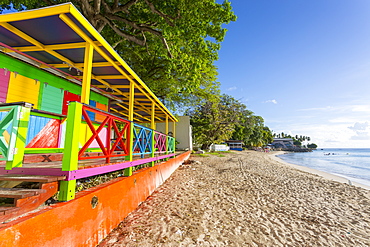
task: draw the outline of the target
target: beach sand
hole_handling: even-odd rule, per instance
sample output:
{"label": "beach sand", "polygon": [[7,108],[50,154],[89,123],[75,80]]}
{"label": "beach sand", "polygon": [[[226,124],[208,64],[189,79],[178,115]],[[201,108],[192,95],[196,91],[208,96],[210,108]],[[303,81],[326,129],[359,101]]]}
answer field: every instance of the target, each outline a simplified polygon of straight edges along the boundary
{"label": "beach sand", "polygon": [[189,158],[200,162],[183,165],[159,188],[100,243],[99,247],[112,246],[303,246],[370,246],[370,191],[363,188],[335,181],[336,177],[323,173],[319,175],[296,169],[301,167],[288,164],[270,154],[252,151],[226,153],[224,158],[213,155],[206,157],[193,157]]}

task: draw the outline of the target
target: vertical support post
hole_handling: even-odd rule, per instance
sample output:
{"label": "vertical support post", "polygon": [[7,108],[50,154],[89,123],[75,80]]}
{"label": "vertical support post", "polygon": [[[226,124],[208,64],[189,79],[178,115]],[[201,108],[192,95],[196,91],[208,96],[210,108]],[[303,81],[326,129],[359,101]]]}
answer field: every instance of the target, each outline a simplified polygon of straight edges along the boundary
{"label": "vertical support post", "polygon": [[91,81],[92,68],[93,54],[94,49],[92,45],[88,42],[86,45],[84,57],[84,67],[81,94],[81,102],[85,104],[89,104],[90,93]]}
{"label": "vertical support post", "polygon": [[[110,153],[111,151],[111,138],[112,122],[115,120],[110,119],[108,122],[106,137],[106,144],[105,142],[107,153]],[[107,157],[106,159],[106,163],[110,163],[110,157]]]}
{"label": "vertical support post", "polygon": [[[155,113],[155,105],[154,101],[152,101],[151,110],[151,142],[151,146],[152,150],[151,157],[154,158],[155,156],[155,124],[155,117],[154,119]],[[153,160],[150,165],[153,167],[155,163]]]}
{"label": "vertical support post", "polygon": [[25,150],[28,127],[30,115],[31,105],[29,107],[25,106],[15,106],[13,113],[13,124],[11,136],[11,142],[15,140],[14,145],[9,145],[10,152],[13,152],[13,157],[11,161],[6,162],[5,170],[10,170],[15,167],[22,167],[22,164],[24,156],[24,150]]}
{"label": "vertical support post", "polygon": [[[82,116],[82,105],[78,102],[70,102],[68,107],[67,122],[65,138],[64,153],[62,161],[62,171],[72,171],[78,169],[78,162],[79,144],[80,128]],[[68,181],[60,181],[59,200],[62,201],[66,201],[74,199],[75,197],[76,180],[72,180]]]}
{"label": "vertical support post", "polygon": [[[135,87],[134,82],[131,81],[130,83],[129,94],[129,119],[130,123],[129,130],[129,145],[128,150],[129,148],[129,154],[127,158],[130,161],[134,160],[133,159],[133,149],[134,129],[133,117],[134,113],[134,97],[135,91],[134,93]],[[124,176],[131,176],[133,171],[132,167],[131,167],[124,169]]]}
{"label": "vertical support post", "polygon": [[173,124],[173,151],[175,154],[176,142],[176,122],[174,119]]}
{"label": "vertical support post", "polygon": [[[165,154],[168,154],[168,151],[169,147],[168,149],[169,139],[169,135],[168,137],[169,130],[168,115],[166,115],[165,129],[166,139],[165,138],[166,143],[165,145],[166,149]],[[164,159],[167,160],[168,160],[168,158]]]}

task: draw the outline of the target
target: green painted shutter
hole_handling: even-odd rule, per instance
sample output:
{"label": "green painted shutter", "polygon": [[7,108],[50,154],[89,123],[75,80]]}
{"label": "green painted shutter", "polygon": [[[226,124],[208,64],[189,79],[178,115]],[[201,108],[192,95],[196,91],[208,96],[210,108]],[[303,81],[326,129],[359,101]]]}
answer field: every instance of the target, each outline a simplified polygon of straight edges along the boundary
{"label": "green painted shutter", "polygon": [[63,101],[64,91],[59,88],[54,87],[45,83],[43,85],[42,95],[41,106],[40,110],[56,113],[61,114],[62,112]]}

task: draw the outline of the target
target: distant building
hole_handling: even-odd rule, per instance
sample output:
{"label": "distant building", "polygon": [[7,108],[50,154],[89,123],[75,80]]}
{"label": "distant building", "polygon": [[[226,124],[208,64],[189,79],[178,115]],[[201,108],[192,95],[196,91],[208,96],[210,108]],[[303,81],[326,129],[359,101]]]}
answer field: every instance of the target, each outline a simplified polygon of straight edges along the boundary
{"label": "distant building", "polygon": [[[190,117],[188,116],[180,116],[176,118],[180,121],[176,123],[175,131],[176,131],[175,135],[176,139],[178,142],[176,145],[176,150],[193,150],[192,135],[192,127],[190,124]],[[156,130],[161,131],[159,132],[165,133],[166,127],[165,123],[157,123],[157,127]],[[168,129],[169,133],[173,133],[173,124],[169,124]]]}
{"label": "distant building", "polygon": [[270,144],[276,148],[292,148],[294,147],[293,140],[292,138],[272,138],[275,140]]}
{"label": "distant building", "polygon": [[242,147],[243,142],[240,140],[229,140],[225,142],[227,143],[227,144],[230,148],[230,150],[234,150],[241,151],[243,150]]}

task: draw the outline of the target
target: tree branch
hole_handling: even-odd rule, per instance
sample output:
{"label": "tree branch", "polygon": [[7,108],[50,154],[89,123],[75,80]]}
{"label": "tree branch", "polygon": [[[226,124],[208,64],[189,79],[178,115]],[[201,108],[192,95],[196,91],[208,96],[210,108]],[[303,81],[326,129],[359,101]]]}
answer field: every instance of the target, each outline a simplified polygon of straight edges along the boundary
{"label": "tree branch", "polygon": [[100,12],[101,4],[101,0],[94,0],[94,14],[98,14]]}
{"label": "tree branch", "polygon": [[162,36],[161,35],[161,39],[166,48],[168,55],[170,58],[173,58],[173,56],[167,43],[166,39]]}
{"label": "tree branch", "polygon": [[180,17],[179,13],[178,12],[178,17],[172,17],[161,12],[155,8],[154,4],[150,2],[147,0],[145,0],[145,1],[149,7],[152,12],[162,17],[166,21],[168,25],[172,26],[176,26],[175,25],[170,19],[174,20]]}
{"label": "tree branch", "polygon": [[112,13],[122,12],[129,13],[128,9],[133,5],[137,3],[140,0],[131,0],[129,1],[125,4],[121,6],[118,5],[119,1],[116,0],[114,6],[114,10],[113,8]]}
{"label": "tree branch", "polygon": [[98,18],[103,21],[111,27],[115,33],[129,41],[133,42],[141,46],[144,46],[145,44],[146,43],[142,40],[133,35],[125,33],[120,29],[113,23],[105,17],[101,15],[97,15],[96,18]]}
{"label": "tree branch", "polygon": [[123,40],[119,40],[121,41],[116,42],[113,44],[112,45],[113,48],[115,49],[118,45],[119,44],[123,42]]}

